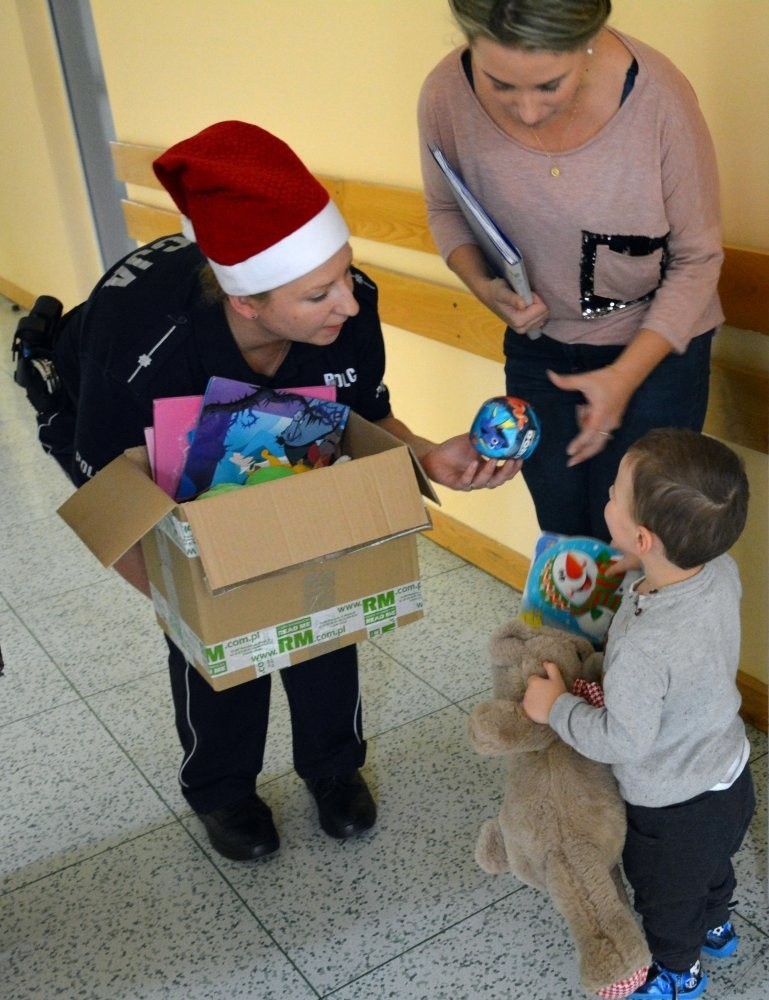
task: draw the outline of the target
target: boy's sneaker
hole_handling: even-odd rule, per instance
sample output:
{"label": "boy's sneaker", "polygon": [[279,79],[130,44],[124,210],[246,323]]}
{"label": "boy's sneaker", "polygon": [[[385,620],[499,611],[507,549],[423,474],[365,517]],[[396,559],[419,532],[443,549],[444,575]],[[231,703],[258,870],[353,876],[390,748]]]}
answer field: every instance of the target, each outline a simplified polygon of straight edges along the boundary
{"label": "boy's sneaker", "polygon": [[627,998],[657,998],[671,1000],[700,997],[706,990],[708,983],[708,979],[698,960],[687,972],[672,972],[654,961],[649,970],[646,983]]}
{"label": "boy's sneaker", "polygon": [[718,958],[725,958],[734,954],[738,946],[739,938],[734,928],[732,921],[728,920],[724,925],[718,926],[708,931],[702,951],[708,955]]}

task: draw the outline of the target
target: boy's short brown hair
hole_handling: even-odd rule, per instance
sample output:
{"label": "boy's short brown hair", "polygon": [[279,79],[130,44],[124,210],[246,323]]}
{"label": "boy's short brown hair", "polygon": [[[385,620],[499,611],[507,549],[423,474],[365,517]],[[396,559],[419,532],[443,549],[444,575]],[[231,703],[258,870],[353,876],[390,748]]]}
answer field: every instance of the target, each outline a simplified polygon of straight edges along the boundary
{"label": "boy's short brown hair", "polygon": [[745,525],[749,495],[749,488],[743,462],[737,454],[724,444],[703,434],[683,429],[668,428],[652,430],[632,445],[627,454],[631,468],[634,519],[660,538],[668,560],[681,569],[689,569],[706,563],[729,549],[739,537]]}

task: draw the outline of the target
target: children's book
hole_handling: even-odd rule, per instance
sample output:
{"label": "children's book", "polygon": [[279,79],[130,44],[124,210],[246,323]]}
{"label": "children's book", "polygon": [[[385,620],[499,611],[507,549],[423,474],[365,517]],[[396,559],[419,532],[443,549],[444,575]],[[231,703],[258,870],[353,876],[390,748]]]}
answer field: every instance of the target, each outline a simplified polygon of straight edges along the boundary
{"label": "children's book", "polygon": [[607,570],[622,556],[620,552],[606,543],[586,536],[567,536],[544,532],[538,539],[522,596],[520,618],[533,627],[545,625],[565,630],[588,639],[596,645],[601,644],[627,587],[639,574],[635,572],[609,576]]}
{"label": "children's book", "polygon": [[145,443],[147,450],[148,460],[152,477],[155,478],[155,458],[154,435],[154,427],[144,427],[144,433]]}
{"label": "children's book", "polygon": [[[530,286],[522,256],[515,244],[504,234],[474,195],[467,187],[459,174],[448,161],[438,145],[429,147],[456,199],[457,203],[488,261],[496,273],[505,279],[514,291],[523,298],[527,306],[533,302]],[[541,330],[528,331],[529,339],[537,339],[541,334]]]}
{"label": "children's book", "polygon": [[[177,397],[165,397],[154,400],[153,405],[154,457],[153,479],[170,496],[175,497],[189,447],[199,417],[203,399],[202,394]],[[323,386],[303,387],[290,390],[295,393],[335,401],[336,397],[336,386]]]}
{"label": "children's book", "polygon": [[182,501],[224,484],[245,485],[259,470],[279,466],[298,472],[328,465],[339,457],[341,440],[350,408],[333,400],[318,399],[289,390],[276,390],[224,378],[214,377],[209,380],[177,490],[176,499]]}
{"label": "children's book", "polygon": [[191,435],[197,422],[203,398],[200,394],[189,396],[159,398],[153,401],[153,419],[155,456],[154,477],[156,483],[170,496],[174,496],[178,486]]}

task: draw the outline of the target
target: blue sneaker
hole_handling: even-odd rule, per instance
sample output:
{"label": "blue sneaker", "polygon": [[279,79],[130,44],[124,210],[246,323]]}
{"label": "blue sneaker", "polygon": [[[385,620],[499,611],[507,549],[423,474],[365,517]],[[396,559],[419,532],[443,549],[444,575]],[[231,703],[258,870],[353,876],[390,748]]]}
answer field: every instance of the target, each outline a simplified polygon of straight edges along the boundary
{"label": "blue sneaker", "polygon": [[634,998],[659,998],[659,1000],[679,1000],[679,998],[693,998],[700,997],[706,990],[708,983],[708,979],[698,960],[687,972],[672,972],[654,961],[649,970],[646,983],[636,991],[629,996],[628,1000]]}
{"label": "blue sneaker", "polygon": [[705,942],[702,947],[702,951],[710,956],[718,958],[725,958],[734,954],[738,946],[739,938],[730,919],[724,924],[707,931]]}

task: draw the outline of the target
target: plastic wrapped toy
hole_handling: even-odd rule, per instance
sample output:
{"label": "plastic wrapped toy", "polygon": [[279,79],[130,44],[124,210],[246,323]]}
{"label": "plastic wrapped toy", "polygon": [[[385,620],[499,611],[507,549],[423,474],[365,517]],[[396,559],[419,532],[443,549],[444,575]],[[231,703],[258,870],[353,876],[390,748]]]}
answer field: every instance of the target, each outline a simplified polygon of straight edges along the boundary
{"label": "plastic wrapped toy", "polygon": [[470,441],[477,451],[488,458],[500,460],[511,459],[526,459],[533,453],[539,441],[541,433],[539,419],[526,401],[515,397],[500,396],[489,399],[482,404],[472,424],[470,432]]}
{"label": "plastic wrapped toy", "polygon": [[598,646],[602,642],[627,587],[638,574],[632,573],[616,576],[607,575],[608,568],[621,557],[621,553],[606,543],[589,537],[543,533],[538,540],[522,596],[520,617],[531,626],[549,625],[585,637]]}

